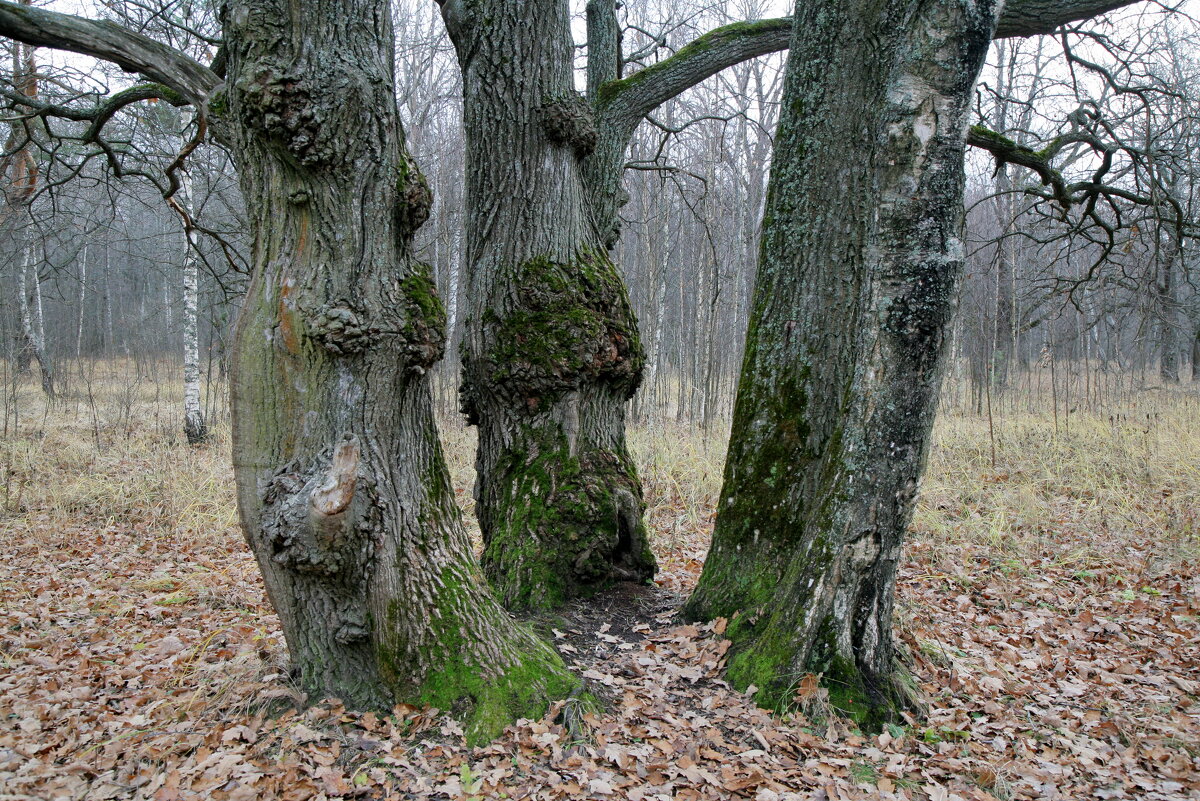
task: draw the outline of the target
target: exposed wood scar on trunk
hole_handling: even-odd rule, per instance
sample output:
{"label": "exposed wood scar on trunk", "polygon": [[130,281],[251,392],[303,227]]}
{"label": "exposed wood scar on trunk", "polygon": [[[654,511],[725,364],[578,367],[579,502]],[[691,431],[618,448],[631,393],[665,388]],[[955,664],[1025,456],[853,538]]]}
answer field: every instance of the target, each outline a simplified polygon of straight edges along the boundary
{"label": "exposed wood scar on trunk", "polygon": [[338,444],[334,452],[331,464],[323,484],[313,491],[310,496],[310,506],[314,515],[321,519],[326,519],[342,513],[348,508],[353,498],[357,482],[360,450],[357,438],[352,436]]}

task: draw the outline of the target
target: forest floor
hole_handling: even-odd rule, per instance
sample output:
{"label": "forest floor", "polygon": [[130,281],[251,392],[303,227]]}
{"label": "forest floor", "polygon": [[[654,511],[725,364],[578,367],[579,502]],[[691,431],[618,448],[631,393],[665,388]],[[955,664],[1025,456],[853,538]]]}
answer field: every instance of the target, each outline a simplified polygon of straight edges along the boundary
{"label": "forest floor", "polygon": [[[0,799],[319,799],[323,798],[594,799],[1165,799],[1200,798],[1200,397],[1183,391],[1132,393],[1100,412],[1051,415],[1012,404],[989,425],[986,418],[943,413],[902,573],[897,627],[928,705],[927,714],[870,737],[822,711],[821,691],[802,681],[795,714],[775,718],[722,681],[724,622],[682,626],[673,615],[702,569],[721,472],[721,439],[671,425],[634,433],[661,570],[654,587],[623,587],[567,612],[568,627],[555,635],[561,651],[609,702],[577,740],[548,717],[519,722],[488,747],[468,749],[459,726],[436,711],[397,707],[391,715],[354,714],[329,701],[305,707],[286,679],[282,637],[237,526],[224,432],[207,448],[192,449],[178,441],[178,409],[156,390],[124,384],[108,413],[78,397],[41,410],[32,384],[23,389],[19,427],[8,420],[0,456]],[[445,434],[459,496],[469,509],[470,434],[451,426]]]}

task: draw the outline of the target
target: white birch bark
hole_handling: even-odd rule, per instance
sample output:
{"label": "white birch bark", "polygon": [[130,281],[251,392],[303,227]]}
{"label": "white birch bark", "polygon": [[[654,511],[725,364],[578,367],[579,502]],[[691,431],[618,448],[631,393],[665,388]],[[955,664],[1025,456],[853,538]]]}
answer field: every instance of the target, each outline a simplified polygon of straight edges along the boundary
{"label": "white birch bark", "polygon": [[[199,274],[194,231],[189,229],[185,220],[182,285],[183,317],[184,432],[189,444],[199,444],[207,440],[208,432],[201,405],[199,344],[198,333],[198,280]],[[193,211],[192,178],[185,167],[180,172],[179,203],[190,218]],[[185,127],[190,123],[190,112],[184,119]]]}

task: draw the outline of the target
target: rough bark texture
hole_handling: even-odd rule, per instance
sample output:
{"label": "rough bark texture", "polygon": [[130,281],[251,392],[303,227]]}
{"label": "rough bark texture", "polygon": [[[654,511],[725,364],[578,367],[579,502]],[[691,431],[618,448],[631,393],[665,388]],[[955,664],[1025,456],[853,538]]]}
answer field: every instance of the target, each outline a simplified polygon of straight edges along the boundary
{"label": "rough bark texture", "polygon": [[869,725],[891,716],[910,696],[895,664],[891,623],[897,565],[928,443],[956,286],[963,268],[962,223],[963,155],[970,96],[994,26],[995,3],[842,0],[836,3],[798,3],[763,237],[763,247],[716,531],[700,584],[684,610],[692,618],[730,617],[728,634],[734,642],[728,673],[736,686],[758,685],[760,702],[777,708],[790,704],[802,676],[820,673],[834,705]]}
{"label": "rough bark texture", "polygon": [[334,695],[358,707],[424,702],[465,716],[473,740],[489,738],[515,716],[540,714],[549,699],[567,693],[576,683],[553,651],[512,620],[486,589],[461,526],[433,422],[427,369],[442,353],[444,314],[427,267],[412,260],[408,239],[429,212],[429,189],[405,152],[394,100],[390,6],[367,0],[231,3],[222,13],[229,58],[227,87],[209,106],[231,124],[253,243],[253,276],[236,330],[233,375],[234,459],[243,525],[282,623],[298,681],[311,695]]}
{"label": "rough bark texture", "polygon": [[625,404],[640,381],[643,357],[632,310],[617,271],[595,235],[586,206],[580,162],[595,147],[596,131],[589,103],[573,90],[569,7],[565,0],[482,0],[443,3],[443,13],[463,69],[467,180],[467,294],[470,304],[463,345],[463,411],[478,430],[476,508],[485,542],[484,569],[507,605],[514,609],[550,608],[618,579],[645,581],[655,570],[644,527],[641,488],[625,445]]}

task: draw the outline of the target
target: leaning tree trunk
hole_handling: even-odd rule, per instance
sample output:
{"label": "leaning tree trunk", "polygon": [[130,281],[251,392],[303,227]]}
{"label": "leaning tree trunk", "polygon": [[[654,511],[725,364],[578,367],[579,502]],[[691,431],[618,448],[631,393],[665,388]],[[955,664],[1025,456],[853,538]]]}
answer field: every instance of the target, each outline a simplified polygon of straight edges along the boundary
{"label": "leaning tree trunk", "polygon": [[645,502],[625,441],[625,405],[641,381],[643,354],[627,293],[586,212],[580,162],[594,147],[596,134],[587,102],[574,91],[569,5],[565,0],[446,0],[442,11],[463,71],[466,160],[467,295],[470,305],[463,342],[462,410],[478,429],[476,508],[485,542],[484,569],[507,605],[514,609],[551,608],[574,596],[585,595],[615,579],[647,580],[655,569],[642,518]]}
{"label": "leaning tree trunk", "polygon": [[434,425],[428,369],[442,355],[444,316],[428,268],[412,259],[410,237],[429,212],[427,183],[406,155],[394,97],[391,6],[371,0],[303,0],[289,5],[263,1],[226,5],[222,17],[229,55],[227,89],[209,104],[231,129],[253,242],[253,275],[235,333],[232,398],[235,469],[243,526],[282,624],[299,683],[313,695],[334,695],[355,706],[390,706],[397,701],[434,705],[469,718],[472,740],[488,738],[516,716],[537,714],[576,683],[554,652],[513,621],[485,587],[458,514]]}
{"label": "leaning tree trunk", "polygon": [[728,671],[736,686],[758,685],[760,703],[778,707],[792,703],[797,684],[805,674],[821,674],[833,704],[869,725],[887,717],[910,698],[894,662],[892,612],[898,562],[929,440],[953,301],[965,258],[961,240],[964,142],[971,90],[987,51],[997,4],[942,0],[876,2],[841,0],[835,3],[798,3],[776,146],[757,283],[713,545],[698,588],[684,610],[692,618],[728,617],[733,648]]}

